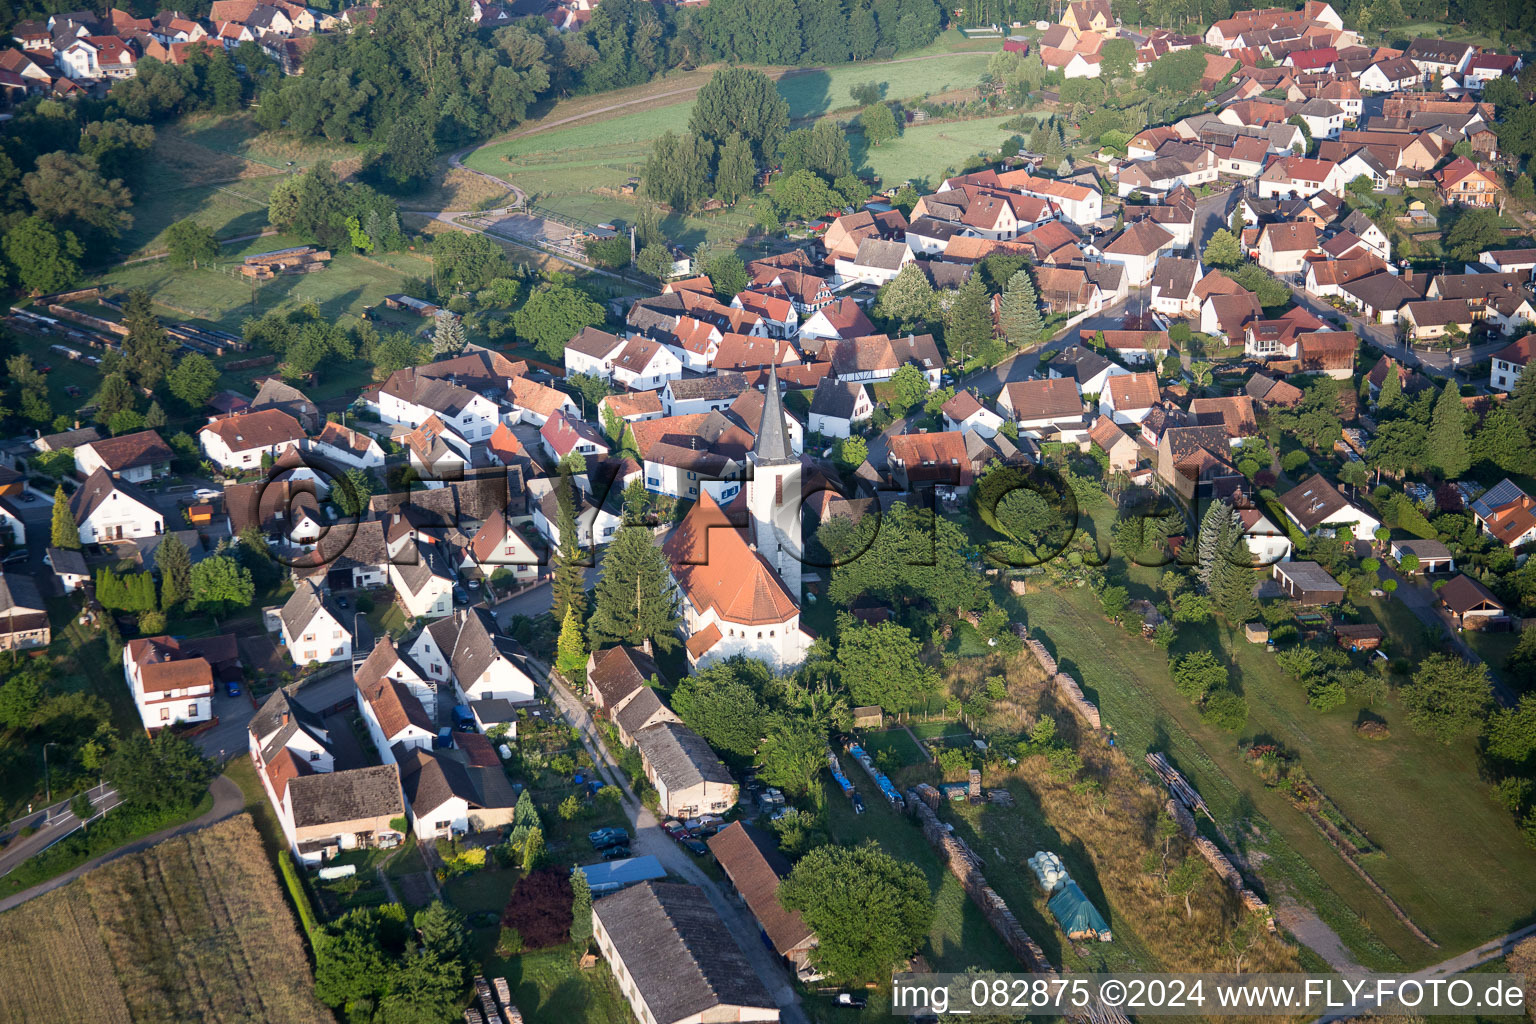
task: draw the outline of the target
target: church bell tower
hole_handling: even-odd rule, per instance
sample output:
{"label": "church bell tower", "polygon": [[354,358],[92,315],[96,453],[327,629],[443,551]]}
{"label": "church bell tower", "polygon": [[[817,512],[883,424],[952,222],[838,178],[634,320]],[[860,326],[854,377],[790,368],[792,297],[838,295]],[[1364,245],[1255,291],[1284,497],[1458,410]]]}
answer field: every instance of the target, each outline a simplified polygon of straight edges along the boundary
{"label": "church bell tower", "polygon": [[801,600],[803,546],[800,525],[801,487],[801,463],[791,446],[775,367],[771,366],[762,415],[753,449],[747,456],[751,473],[746,485],[747,500],[757,550],[778,573],[786,588],[797,603]]}

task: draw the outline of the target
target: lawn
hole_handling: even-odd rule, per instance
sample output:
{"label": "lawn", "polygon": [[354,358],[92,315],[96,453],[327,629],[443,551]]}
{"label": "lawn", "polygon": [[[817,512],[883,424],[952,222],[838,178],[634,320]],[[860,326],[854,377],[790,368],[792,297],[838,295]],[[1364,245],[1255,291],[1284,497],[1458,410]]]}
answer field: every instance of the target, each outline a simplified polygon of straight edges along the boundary
{"label": "lawn", "polygon": [[505,976],[512,991],[513,1000],[528,1024],[631,1024],[633,1017],[607,966],[600,958],[594,966],[584,970],[577,966],[575,952],[567,947],[524,954],[507,959],[493,957],[485,963],[487,978]]}
{"label": "lawn", "polygon": [[995,153],[1012,133],[1002,129],[1002,125],[1017,115],[1008,114],[958,122],[908,125],[900,137],[875,148],[865,149],[861,135],[851,137],[854,162],[877,176],[883,185],[895,185],[909,180],[932,187],[956,171],[966,158],[982,152]]}
{"label": "lawn", "polygon": [[68,1017],[95,1021],[196,1020],[211,1023],[263,1020],[330,1022],[333,1015],[315,999],[305,950],[251,819],[241,816],[111,863],[0,917],[0,1020],[57,1020],[67,1000]]}
{"label": "lawn", "polygon": [[889,752],[900,766],[918,765],[928,763],[928,759],[905,730],[898,728],[867,735],[863,741],[863,746],[876,758],[883,752]]}
{"label": "lawn", "polygon": [[919,866],[933,891],[934,921],[921,952],[933,971],[960,971],[973,966],[1002,971],[1016,971],[1022,967],[963,890],[958,880],[945,869],[913,820],[890,807],[859,768],[844,757],[844,768],[856,774],[849,776],[865,801],[866,813],[855,815],[851,803],[832,787],[827,800],[828,827],[834,841],[841,845],[855,845],[871,838],[888,854]]}
{"label": "lawn", "polygon": [[[1303,694],[1260,647],[1230,642],[1215,630],[1182,640],[1223,652],[1232,662],[1234,683],[1247,695],[1251,714],[1242,738],[1273,740],[1298,753],[1304,769],[1349,819],[1382,851],[1366,859],[1365,867],[1410,916],[1444,948],[1435,951],[1412,936],[1323,839],[1311,823],[1278,792],[1265,789],[1239,760],[1236,737],[1209,728],[1175,692],[1160,653],[1128,642],[1121,630],[1102,619],[1088,591],[1034,590],[1022,602],[1030,626],[1099,705],[1118,742],[1135,761],[1146,750],[1161,749],[1188,775],[1231,835],[1249,835],[1250,857],[1259,862],[1274,899],[1283,893],[1310,904],[1368,967],[1421,966],[1516,926],[1536,909],[1536,853],[1523,845],[1508,818],[1489,798],[1471,742],[1443,748],[1410,732],[1397,705],[1373,708],[1392,728],[1391,739],[1376,744],[1356,737],[1353,727],[1359,708],[1350,706],[1325,715],[1308,708]],[[1394,623],[1395,607],[1386,613],[1405,656],[1419,654],[1420,634]]]}

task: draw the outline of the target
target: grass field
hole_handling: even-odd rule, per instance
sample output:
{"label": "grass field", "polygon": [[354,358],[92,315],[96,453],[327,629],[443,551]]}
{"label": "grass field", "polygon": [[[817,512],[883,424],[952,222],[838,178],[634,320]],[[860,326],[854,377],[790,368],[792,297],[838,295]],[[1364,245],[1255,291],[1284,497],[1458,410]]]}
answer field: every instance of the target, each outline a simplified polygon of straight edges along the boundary
{"label": "grass field", "polygon": [[114,862],[0,917],[0,1020],[21,1021],[72,1019],[106,1022],[195,1020],[210,1024],[230,1022],[330,1022],[333,1016],[314,998],[308,963],[292,917],[249,817],[241,816]]}
{"label": "grass field", "polygon": [[[1037,590],[1022,600],[1031,630],[1053,649],[1065,670],[1082,681],[1128,755],[1137,760],[1145,750],[1162,749],[1187,774],[1231,834],[1248,836],[1249,852],[1268,882],[1272,901],[1286,894],[1311,905],[1348,945],[1362,963],[1379,968],[1435,962],[1528,920],[1536,906],[1536,853],[1522,844],[1509,819],[1489,798],[1471,741],[1446,748],[1411,733],[1396,703],[1371,710],[1388,722],[1393,735],[1386,742],[1366,742],[1354,734],[1357,706],[1321,715],[1306,705],[1305,696],[1259,648],[1211,632],[1195,641],[1230,658],[1234,683],[1247,696],[1251,712],[1243,737],[1276,741],[1298,754],[1303,767],[1339,808],[1382,852],[1366,859],[1365,867],[1417,924],[1444,947],[1436,951],[1412,936],[1282,794],[1264,788],[1240,761],[1236,737],[1210,728],[1174,691],[1163,657],[1154,649],[1128,643],[1122,631],[1104,621],[1087,591]],[[1403,655],[1420,654],[1418,633],[1394,630]]]}

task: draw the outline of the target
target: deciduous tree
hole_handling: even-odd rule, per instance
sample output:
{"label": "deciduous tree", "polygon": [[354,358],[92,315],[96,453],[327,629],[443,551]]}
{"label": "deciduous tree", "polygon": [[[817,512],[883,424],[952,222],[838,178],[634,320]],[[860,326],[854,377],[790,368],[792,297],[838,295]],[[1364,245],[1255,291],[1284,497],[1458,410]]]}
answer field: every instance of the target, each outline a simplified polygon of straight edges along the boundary
{"label": "deciduous tree", "polygon": [[819,940],[811,959],[825,974],[844,982],[877,981],[916,950],[932,921],[933,907],[928,884],[916,866],[889,856],[872,843],[856,847],[821,846],[804,855],[779,888],[778,897],[785,907],[799,911]]}

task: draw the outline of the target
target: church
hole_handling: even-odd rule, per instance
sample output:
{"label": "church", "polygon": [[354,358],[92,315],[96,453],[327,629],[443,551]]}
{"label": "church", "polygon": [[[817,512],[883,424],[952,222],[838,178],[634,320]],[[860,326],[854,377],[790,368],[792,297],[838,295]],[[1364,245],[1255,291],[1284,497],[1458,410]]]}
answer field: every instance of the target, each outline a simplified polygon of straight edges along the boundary
{"label": "church", "polygon": [[776,372],[771,372],[753,450],[748,453],[749,477],[741,494],[724,509],[701,488],[700,498],[664,546],[682,601],[682,628],[690,665],[696,667],[739,654],[763,660],[778,670],[801,664],[814,637],[800,626],[800,598],[803,549],[800,526],[801,462],[791,448]]}

